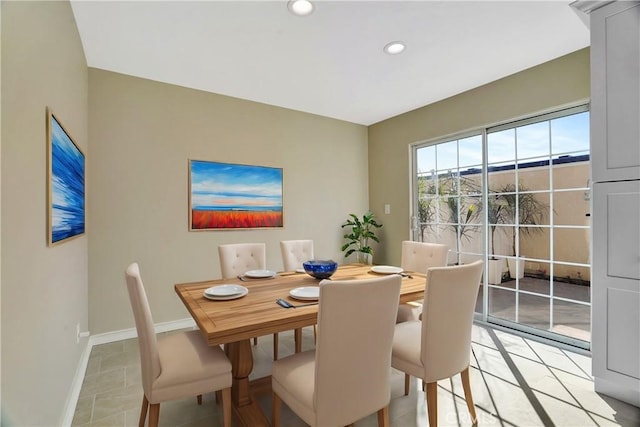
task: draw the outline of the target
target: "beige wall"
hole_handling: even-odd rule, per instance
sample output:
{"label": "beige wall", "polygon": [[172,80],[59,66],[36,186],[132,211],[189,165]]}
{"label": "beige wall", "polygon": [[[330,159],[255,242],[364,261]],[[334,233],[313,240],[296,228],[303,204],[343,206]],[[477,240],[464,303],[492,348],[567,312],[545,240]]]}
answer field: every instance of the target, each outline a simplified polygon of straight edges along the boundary
{"label": "beige wall", "polygon": [[[455,133],[498,123],[588,99],[590,79],[589,68],[589,49],[584,49],[565,56],[444,100],[378,123],[369,127],[369,195],[371,208],[385,225],[382,234],[383,243],[378,251],[377,261],[397,265],[400,261],[401,240],[410,239],[410,188],[409,149],[411,144],[430,140]],[[384,214],[384,204],[391,204],[391,214]],[[437,82],[424,82],[424,84],[437,84]],[[470,73],[473,69],[473,64],[469,64]]]}
{"label": "beige wall", "polygon": [[[156,323],[186,318],[188,314],[176,296],[173,287],[175,283],[221,277],[216,246],[223,243],[244,242],[265,242],[267,246],[267,267],[282,270],[279,240],[305,238],[315,240],[315,256],[343,261],[340,249],[343,240],[340,226],[350,212],[362,213],[368,208],[367,129],[363,126],[289,110],[94,69],[90,69],[90,140],[89,175],[91,186],[88,203],[91,222],[89,246],[89,309],[92,334],[130,328],[134,325],[124,282],[124,269],[132,260],[139,263]],[[188,159],[248,164],[284,168],[284,228],[238,231],[189,232],[187,199]]]}
{"label": "beige wall", "polygon": [[69,2],[2,2],[2,59],[1,154],[2,212],[1,307],[2,321],[2,417],[6,425],[60,425],[77,367],[86,341],[76,344],[76,323],[86,330],[88,322],[88,239],[87,235],[51,248],[46,245],[46,153],[45,108],[51,107],[86,154],[90,156],[88,145],[88,70]]}

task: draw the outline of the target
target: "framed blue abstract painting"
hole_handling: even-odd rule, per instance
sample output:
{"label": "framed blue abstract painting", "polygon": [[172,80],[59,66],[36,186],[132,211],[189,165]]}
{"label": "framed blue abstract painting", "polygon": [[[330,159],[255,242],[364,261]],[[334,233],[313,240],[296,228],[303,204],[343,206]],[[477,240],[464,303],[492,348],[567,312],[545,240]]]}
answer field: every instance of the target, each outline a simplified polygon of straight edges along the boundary
{"label": "framed blue abstract painting", "polygon": [[48,220],[47,234],[48,245],[51,246],[85,234],[85,156],[55,115],[47,108],[47,152],[48,186],[47,190]]}

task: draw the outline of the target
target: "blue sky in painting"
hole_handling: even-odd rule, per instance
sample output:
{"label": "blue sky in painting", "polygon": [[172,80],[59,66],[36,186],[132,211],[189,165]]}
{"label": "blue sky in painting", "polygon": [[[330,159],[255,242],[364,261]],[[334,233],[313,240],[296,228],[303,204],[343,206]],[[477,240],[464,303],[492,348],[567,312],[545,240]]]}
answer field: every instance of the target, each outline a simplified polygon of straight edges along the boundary
{"label": "blue sky in painting", "polygon": [[84,185],[85,167],[84,156],[76,147],[52,115],[51,120],[52,144],[51,182],[52,188],[52,243],[83,233],[85,228],[85,190]]}
{"label": "blue sky in painting", "polygon": [[191,164],[191,207],[196,210],[229,210],[233,209],[252,210],[272,210],[277,211],[282,209],[282,169],[265,167],[200,161],[193,160]]}

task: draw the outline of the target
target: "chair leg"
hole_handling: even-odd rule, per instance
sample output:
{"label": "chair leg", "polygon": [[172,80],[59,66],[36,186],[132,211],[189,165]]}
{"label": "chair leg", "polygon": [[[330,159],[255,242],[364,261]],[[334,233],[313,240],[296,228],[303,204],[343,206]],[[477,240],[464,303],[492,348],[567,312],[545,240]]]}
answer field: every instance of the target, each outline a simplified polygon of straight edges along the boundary
{"label": "chair leg", "polygon": [[426,383],[426,395],[428,415],[429,425],[431,427],[437,427],[437,382]]}
{"label": "chair leg", "polygon": [[302,328],[295,328],[294,333],[295,353],[300,353],[302,350]]}
{"label": "chair leg", "polygon": [[254,345],[257,345],[257,337],[254,337],[253,340]]}
{"label": "chair leg", "polygon": [[410,375],[405,373],[404,388],[404,394],[406,397],[409,393],[410,387]]}
{"label": "chair leg", "polygon": [[197,396],[197,403],[198,405],[202,405],[202,396],[201,394]]}
{"label": "chair leg", "polygon": [[280,397],[274,392],[272,394],[272,427],[279,427],[280,425],[280,419],[281,401]]}
{"label": "chair leg", "polygon": [[314,340],[314,344],[318,343],[317,342],[317,329],[316,325],[313,325]]}
{"label": "chair leg", "polygon": [[222,392],[219,390],[215,392],[215,403],[220,405],[222,397]]}
{"label": "chair leg", "polygon": [[274,333],[273,336],[273,361],[278,360],[278,333]]}
{"label": "chair leg", "polygon": [[151,404],[150,406],[149,421],[148,426],[151,427],[158,427],[160,404],[158,403],[156,404]]}
{"label": "chair leg", "polygon": [[222,395],[223,417],[223,427],[231,427],[232,410],[231,391],[231,387],[223,389],[221,393]]}
{"label": "chair leg", "polygon": [[463,388],[465,396],[466,403],[471,417],[472,424],[475,425],[477,424],[477,419],[474,405],[471,391],[469,375],[469,366],[461,372],[461,376]]}
{"label": "chair leg", "polygon": [[143,395],[143,400],[140,415],[139,423],[139,427],[144,427],[145,422],[149,404],[148,400],[146,396],[147,395]]}
{"label": "chair leg", "polygon": [[378,427],[389,427],[389,409],[388,405],[381,409],[377,412],[378,420]]}

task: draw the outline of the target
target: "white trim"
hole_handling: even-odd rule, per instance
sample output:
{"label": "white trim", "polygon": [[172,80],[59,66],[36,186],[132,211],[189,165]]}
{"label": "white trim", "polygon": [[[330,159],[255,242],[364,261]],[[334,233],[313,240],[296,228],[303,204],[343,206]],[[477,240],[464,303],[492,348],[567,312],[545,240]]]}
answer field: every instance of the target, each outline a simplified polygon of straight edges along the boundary
{"label": "white trim", "polygon": [[[103,344],[129,339],[137,337],[137,333],[135,328],[104,333],[90,336],[78,364],[72,385],[71,391],[68,397],[65,411],[60,425],[63,427],[70,427],[74,416],[77,403],[88,365],[89,358],[93,346]],[[183,319],[155,324],[154,326],[156,333],[167,332],[180,329],[195,328],[196,326],[192,317]]]}
{"label": "white trim", "polygon": [[89,339],[81,356],[74,376],[70,393],[67,399],[66,407],[61,424],[60,425],[64,427],[71,426],[84,378],[88,364],[89,356],[90,355],[92,346]]}
{"label": "white trim", "polygon": [[[131,328],[122,330],[93,335],[89,338],[92,346],[97,345],[114,342],[137,337],[137,333],[135,328]],[[182,319],[173,321],[158,323],[154,325],[156,333],[166,332],[176,330],[195,327],[195,321],[191,318]]]}
{"label": "white trim", "polygon": [[595,10],[607,5],[608,4],[614,2],[612,1],[588,0],[577,0],[569,4],[570,7],[583,13],[589,14]]}

